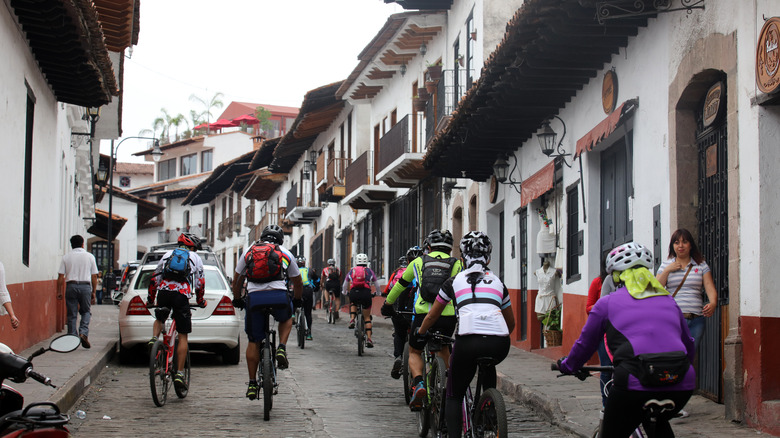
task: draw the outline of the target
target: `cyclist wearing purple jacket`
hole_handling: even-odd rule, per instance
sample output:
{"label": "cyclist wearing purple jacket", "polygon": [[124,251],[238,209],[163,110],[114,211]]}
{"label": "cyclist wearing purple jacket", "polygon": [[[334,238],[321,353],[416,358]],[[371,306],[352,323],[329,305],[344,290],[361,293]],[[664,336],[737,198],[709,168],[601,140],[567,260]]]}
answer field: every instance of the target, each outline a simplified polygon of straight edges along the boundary
{"label": "cyclist wearing purple jacket", "polygon": [[607,255],[607,272],[619,287],[616,291],[599,299],[593,307],[579,338],[573,346],[568,356],[558,360],[558,366],[563,374],[575,374],[591,357],[606,333],[608,350],[612,353],[614,366],[613,384],[606,403],[601,431],[601,437],[627,437],[641,423],[646,420],[643,406],[646,401],[669,399],[676,405],[673,410],[662,413],[658,416],[655,429],[658,437],[675,437],[668,422],[687,403],[695,387],[695,372],[691,364],[695,353],[694,344],[682,313],[669,292],[665,290],[649,270],[653,262],[652,252],[641,245],[633,242],[618,246]]}

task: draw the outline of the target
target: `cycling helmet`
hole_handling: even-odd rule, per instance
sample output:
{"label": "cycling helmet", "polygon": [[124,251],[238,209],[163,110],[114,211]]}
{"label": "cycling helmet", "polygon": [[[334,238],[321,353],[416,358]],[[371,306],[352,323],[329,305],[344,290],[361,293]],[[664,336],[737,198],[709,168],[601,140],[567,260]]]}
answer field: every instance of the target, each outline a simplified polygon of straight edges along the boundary
{"label": "cycling helmet", "polygon": [[327,260],[327,265],[331,266],[335,266],[335,260],[331,258]]}
{"label": "cycling helmet", "polygon": [[484,233],[480,231],[471,231],[462,238],[459,246],[461,254],[465,257],[472,259],[483,259],[488,260],[492,252],[492,243],[489,237]]}
{"label": "cycling helmet", "polygon": [[184,232],[178,236],[177,242],[180,244],[196,250],[201,250],[201,241],[198,237],[193,234]]}
{"label": "cycling helmet", "polygon": [[436,229],[431,231],[426,239],[431,249],[438,248],[446,248],[447,252],[451,251],[453,243],[453,236],[449,230],[440,230]]}
{"label": "cycling helmet", "polygon": [[653,256],[651,251],[642,245],[634,242],[630,242],[619,246],[608,253],[606,260],[606,270],[609,275],[614,271],[623,271],[627,269],[640,266],[651,269],[653,265]]}
{"label": "cycling helmet", "polygon": [[306,258],[302,256],[299,256],[296,260],[298,267],[302,267],[306,266]]}
{"label": "cycling helmet", "polygon": [[266,226],[263,230],[261,234],[260,239],[263,241],[279,244],[283,244],[283,231],[281,227],[275,224],[271,224]]}
{"label": "cycling helmet", "polygon": [[356,255],[355,260],[355,264],[358,265],[367,266],[368,264],[368,257],[365,253],[360,253]]}
{"label": "cycling helmet", "polygon": [[406,254],[406,259],[408,263],[410,263],[415,259],[422,256],[423,254],[423,249],[418,246],[414,246],[409,248]]}
{"label": "cycling helmet", "polygon": [[407,266],[407,260],[406,256],[401,256],[398,260],[399,266]]}

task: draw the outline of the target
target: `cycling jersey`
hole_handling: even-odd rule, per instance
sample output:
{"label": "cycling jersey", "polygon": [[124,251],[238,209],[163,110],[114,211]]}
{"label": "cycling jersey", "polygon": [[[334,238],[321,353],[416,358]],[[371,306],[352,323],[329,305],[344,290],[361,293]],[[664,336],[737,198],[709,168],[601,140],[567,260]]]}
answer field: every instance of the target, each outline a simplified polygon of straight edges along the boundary
{"label": "cycling jersey", "polygon": [[[423,257],[418,257],[409,264],[401,277],[389,292],[386,301],[389,304],[393,304],[407,287],[416,279],[418,285],[420,284],[423,264]],[[415,302],[414,311],[418,314],[425,314],[429,312],[432,303],[427,302],[422,298],[418,292],[415,297]],[[455,310],[453,305],[450,301],[442,312],[442,316],[451,316],[455,315]],[[451,270],[451,277],[462,271],[462,265],[459,259],[453,266]],[[447,253],[439,251],[431,251],[428,255],[432,257],[445,258],[451,257]]]}
{"label": "cycling jersey", "polygon": [[173,250],[168,250],[159,261],[149,284],[148,291],[149,295],[147,301],[154,302],[158,290],[178,291],[189,299],[193,296],[192,287],[194,290],[197,303],[203,300],[205,289],[205,281],[203,264],[199,255],[194,251],[189,251],[189,258],[192,265],[192,270],[189,281],[179,281],[171,279],[165,279],[162,274],[167,260],[171,257]]}
{"label": "cycling jersey", "polygon": [[[489,271],[482,272],[482,266],[474,265],[445,281],[436,299],[439,303],[448,304],[454,298],[459,319],[458,330],[458,335],[478,334],[483,335],[508,336],[509,330],[501,310],[512,306],[507,288],[496,275]],[[475,281],[473,285],[469,281],[472,277]]]}

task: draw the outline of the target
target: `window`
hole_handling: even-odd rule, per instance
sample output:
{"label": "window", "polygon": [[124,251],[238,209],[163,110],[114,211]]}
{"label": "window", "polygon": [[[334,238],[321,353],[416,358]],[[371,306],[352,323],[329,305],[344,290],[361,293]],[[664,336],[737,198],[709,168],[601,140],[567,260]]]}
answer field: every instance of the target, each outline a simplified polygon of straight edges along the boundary
{"label": "window", "polygon": [[283,120],[285,120],[284,132],[281,133],[284,134],[291,129],[292,126],[295,120],[295,118],[287,117]]}
{"label": "window", "polygon": [[183,214],[183,221],[182,225],[184,230],[188,232],[189,232],[190,224],[190,212],[186,210]]}
{"label": "window", "polygon": [[176,169],[175,167],[176,163],[176,159],[175,158],[167,160],[158,163],[158,181],[168,180],[176,177]]}
{"label": "window", "polygon": [[205,172],[213,170],[213,150],[208,150],[201,153],[201,172]]}
{"label": "window", "polygon": [[473,15],[470,15],[467,20],[466,25],[467,40],[466,51],[466,84],[467,88],[473,81],[472,72],[474,68],[475,34]]}
{"label": "window", "polygon": [[579,256],[583,254],[583,233],[577,229],[579,225],[578,220],[579,213],[578,208],[578,186],[576,185],[567,190],[567,217],[566,274],[567,282],[572,282],[580,279],[579,262]]}
{"label": "window", "polygon": [[181,156],[181,168],[180,175],[183,176],[193,174],[197,171],[197,154],[190,154],[192,155]]}
{"label": "window", "polygon": [[28,83],[24,81],[27,88],[26,119],[25,144],[24,190],[22,242],[22,261],[24,265],[29,267],[30,259],[31,217],[32,179],[33,163],[32,159],[33,151],[33,137],[34,111],[36,99]]}

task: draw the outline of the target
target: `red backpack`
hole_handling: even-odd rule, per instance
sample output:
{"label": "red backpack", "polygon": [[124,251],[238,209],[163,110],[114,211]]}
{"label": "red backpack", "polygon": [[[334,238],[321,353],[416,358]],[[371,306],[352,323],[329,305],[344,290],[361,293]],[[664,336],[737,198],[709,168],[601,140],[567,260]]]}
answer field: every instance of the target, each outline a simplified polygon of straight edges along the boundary
{"label": "red backpack", "polygon": [[283,261],[286,257],[277,244],[266,242],[258,242],[253,245],[245,255],[245,265],[246,263],[245,275],[251,282],[267,282],[275,280],[279,280],[283,278]]}
{"label": "red backpack", "polygon": [[351,276],[351,289],[362,288],[366,289],[370,288],[368,284],[367,275],[367,268],[363,266],[355,266],[352,271]]}

